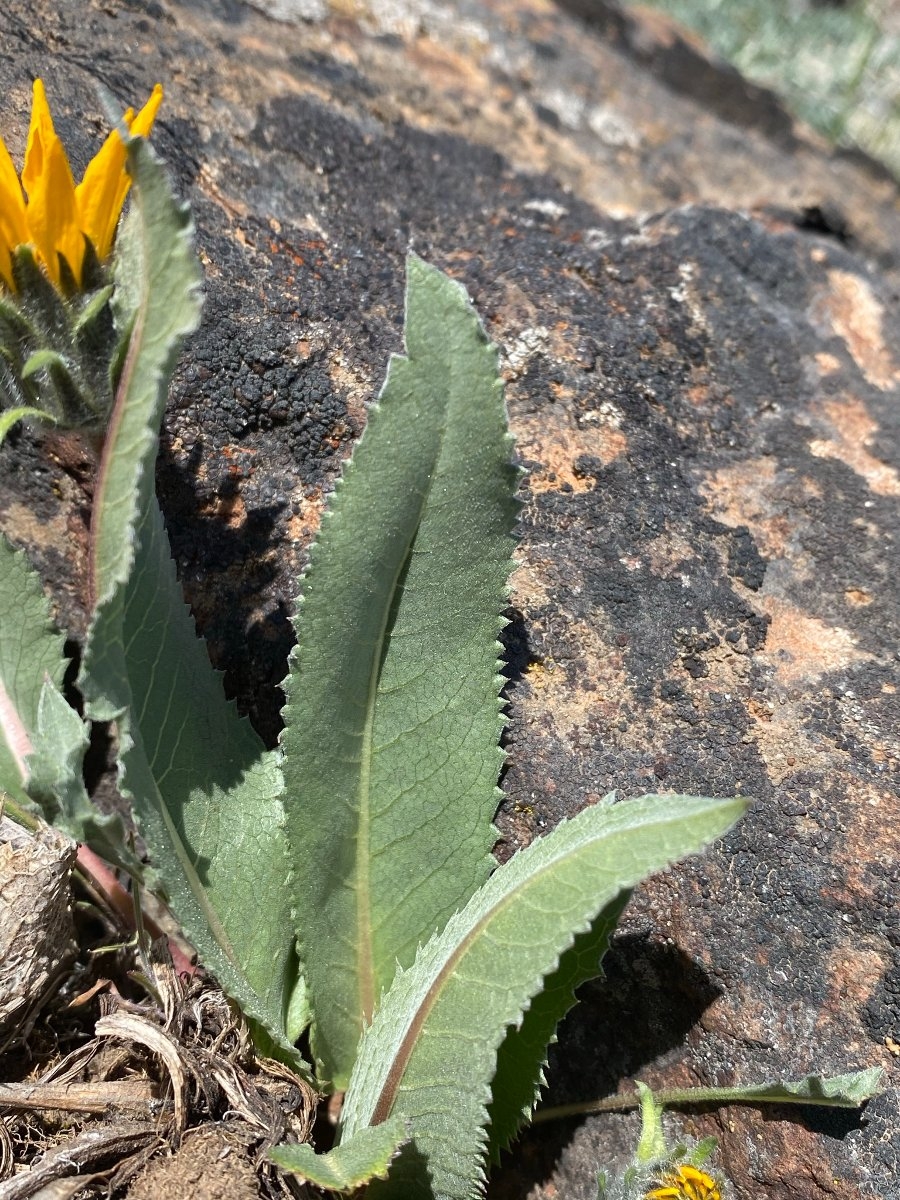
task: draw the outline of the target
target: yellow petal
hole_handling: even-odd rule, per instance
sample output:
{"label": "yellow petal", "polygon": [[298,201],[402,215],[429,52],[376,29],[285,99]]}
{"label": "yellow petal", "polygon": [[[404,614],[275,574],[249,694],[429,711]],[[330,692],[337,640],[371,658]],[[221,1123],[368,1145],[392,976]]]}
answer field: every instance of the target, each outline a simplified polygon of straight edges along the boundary
{"label": "yellow petal", "polygon": [[122,201],[118,199],[123,179],[127,190],[127,177],[125,173],[125,148],[119,133],[114,130],[108,136],[100,150],[90,162],[76,190],[76,195],[81,229],[91,241],[100,259],[105,258],[109,252]]}
{"label": "yellow petal", "polygon": [[25,204],[19,179],[13,163],[4,142],[0,138],[0,276],[10,289],[14,288],[11,260],[11,253],[18,246],[29,240],[25,214]]}
{"label": "yellow petal", "polygon": [[[91,241],[100,259],[107,257],[111,250],[116,228],[131,181],[125,168],[125,147],[118,132],[114,130],[107,138],[101,149],[88,165],[83,178],[76,191],[81,228]],[[161,85],[156,85],[147,103],[136,118],[130,108],[124,115],[124,121],[133,135],[146,136],[150,131],[163,96]]]}
{"label": "yellow petal", "polygon": [[132,136],[148,137],[150,133],[157,113],[163,99],[163,90],[161,84],[156,84],[147,102],[134,119],[129,122],[129,128]]}
{"label": "yellow petal", "polygon": [[41,138],[41,172],[32,176],[28,191],[27,221],[31,237],[45,265],[48,275],[58,287],[61,282],[59,254],[65,258],[75,278],[80,285],[84,250],[84,238],[79,227],[74,182],[65,152],[59,139],[54,135],[53,139]]}
{"label": "yellow petal", "polygon": [[79,228],[74,181],[65,151],[55,131],[42,80],[34,80],[32,111],[22,177],[22,182],[28,197],[26,215],[30,238],[34,243],[52,281],[59,287],[61,281],[59,255],[65,258],[77,281],[80,285],[84,247],[84,240]]}
{"label": "yellow petal", "polygon": [[43,174],[47,146],[56,136],[42,79],[34,79],[31,117],[22,176],[22,183],[26,192],[29,196]]}
{"label": "yellow petal", "polygon": [[660,1186],[646,1193],[643,1200],[721,1200],[721,1192],[715,1180],[705,1172],[689,1164],[682,1164],[664,1173]]}

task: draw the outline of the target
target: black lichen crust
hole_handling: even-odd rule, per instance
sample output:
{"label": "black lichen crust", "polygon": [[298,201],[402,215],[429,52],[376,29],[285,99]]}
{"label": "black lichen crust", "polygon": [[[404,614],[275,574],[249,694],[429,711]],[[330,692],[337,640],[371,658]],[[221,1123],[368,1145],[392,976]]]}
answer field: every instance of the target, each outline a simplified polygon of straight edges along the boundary
{"label": "black lichen crust", "polygon": [[[174,0],[155,16],[136,3],[105,10],[43,0],[40,45],[31,4],[11,0],[2,20],[17,56],[0,64],[8,95],[26,95],[25,74],[43,71],[60,103],[59,131],[86,159],[88,130],[71,117],[91,89],[87,74],[45,67],[46,47],[74,46],[117,96],[146,92],[159,76],[175,80],[153,138],[194,209],[209,292],[202,326],[183,358],[167,414],[157,480],[176,559],[199,623],[231,694],[274,744],[297,578],[322,505],[402,337],[403,260],[409,245],[463,282],[501,348],[512,424],[527,468],[515,604],[501,857],[614,788],[624,796],[657,790],[753,796],[753,811],[718,849],[639,890],[601,982],[564,1030],[553,1069],[560,1100],[599,1095],[627,1072],[660,1083],[751,1081],[888,1062],[900,1028],[896,774],[900,598],[893,580],[900,490],[896,190],[878,173],[823,158],[767,107],[763,125],[690,105],[688,84],[663,92],[617,22],[608,29],[615,51],[570,18],[527,0],[447,4],[455,26],[424,4],[418,31],[375,29],[343,11],[318,24],[276,24],[242,4]],[[810,1200],[855,1194],[896,1197],[895,1097],[871,1104],[864,1123],[766,1121],[754,1110],[687,1119],[695,1133],[716,1132],[738,1188]],[[82,520],[87,491],[78,453],[57,445],[38,477],[33,448],[22,436],[1,452],[0,514],[34,544],[46,576],[58,578],[57,548]],[[595,1197],[597,1168],[627,1122],[533,1133],[491,1183],[493,1196]],[[563,79],[584,112],[618,94],[636,130],[634,144],[593,138],[552,89]],[[837,238],[802,215],[838,205],[846,236]],[[617,216],[591,184],[600,163]],[[36,530],[20,515],[23,498],[42,517]],[[71,611],[78,588],[66,578],[61,589]],[[464,30],[485,21],[487,44]],[[637,180],[629,215],[623,180]],[[535,165],[523,165],[523,125]]]}

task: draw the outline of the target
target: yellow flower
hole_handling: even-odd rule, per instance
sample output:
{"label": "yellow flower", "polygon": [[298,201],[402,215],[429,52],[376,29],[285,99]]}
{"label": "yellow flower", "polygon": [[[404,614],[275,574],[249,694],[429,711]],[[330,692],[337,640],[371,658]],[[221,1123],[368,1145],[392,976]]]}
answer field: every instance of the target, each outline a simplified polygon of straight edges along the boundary
{"label": "yellow flower", "polygon": [[721,1200],[721,1190],[713,1178],[701,1170],[686,1163],[664,1171],[660,1181],[661,1185],[646,1193],[645,1200]]}
{"label": "yellow flower", "polygon": [[[76,187],[64,148],[55,131],[42,80],[34,80],[32,111],[21,183],[6,146],[0,137],[0,279],[13,291],[12,253],[19,245],[30,244],[54,285],[62,287],[61,258],[65,261],[77,285],[81,287],[86,238],[91,242],[99,259],[108,257],[130,182],[125,166],[125,147],[117,130],[112,131],[85,171],[82,180]],[[132,135],[148,137],[163,96],[162,89],[157,83],[147,103],[136,116],[131,108],[124,115],[125,123]]]}

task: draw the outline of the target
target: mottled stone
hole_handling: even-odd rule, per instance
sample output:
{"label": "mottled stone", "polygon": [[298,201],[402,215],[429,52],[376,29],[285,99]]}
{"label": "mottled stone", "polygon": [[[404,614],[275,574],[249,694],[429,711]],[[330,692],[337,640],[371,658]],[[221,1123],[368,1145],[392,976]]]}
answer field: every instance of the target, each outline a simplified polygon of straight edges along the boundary
{"label": "mottled stone", "polygon": [[[502,856],[613,788],[625,796],[658,789],[753,796],[753,811],[716,850],[639,889],[600,982],[565,1026],[551,1072],[556,1100],[590,1099],[637,1075],[655,1084],[728,1083],[891,1064],[900,1042],[900,928],[897,915],[898,591],[894,580],[900,487],[897,185],[860,156],[834,155],[761,93],[661,22],[574,0],[332,0],[327,4],[178,0],[151,4],[8,0],[1,17],[4,133],[16,153],[24,146],[31,75],[44,75],[61,131],[81,166],[103,125],[95,80],[126,102],[141,100],[159,78],[168,92],[154,140],[194,210],[207,281],[206,317],[179,370],[167,416],[157,479],[184,585],[228,687],[270,741],[275,739],[295,580],[320,510],[400,338],[404,254],[409,245],[465,282],[504,355],[511,420],[527,470],[510,642],[511,758],[499,820]],[[686,1118],[682,1128],[717,1135],[739,1198],[896,1197],[900,1149],[894,1090],[857,1114],[734,1109]],[[64,618],[77,632],[91,456],[71,440],[21,436],[0,455],[0,525],[34,551]],[[633,1143],[634,1119],[602,1117],[530,1132],[492,1180],[492,1196],[593,1200],[597,1168]]]}

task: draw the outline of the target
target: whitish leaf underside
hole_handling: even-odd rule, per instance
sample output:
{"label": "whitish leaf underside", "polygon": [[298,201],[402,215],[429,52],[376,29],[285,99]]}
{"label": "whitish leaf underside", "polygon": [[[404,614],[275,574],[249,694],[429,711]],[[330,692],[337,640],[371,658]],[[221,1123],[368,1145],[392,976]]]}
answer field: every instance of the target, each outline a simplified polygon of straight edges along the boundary
{"label": "whitish leaf underside", "polygon": [[48,604],[37,575],[22,552],[16,550],[0,535],[0,787],[20,803],[29,804],[25,786],[29,771],[27,762],[37,728],[40,696],[46,678],[56,686],[61,685],[66,663],[63,653],[63,637],[51,624]]}
{"label": "whitish leaf underside", "polygon": [[298,936],[315,1014],[312,1045],[326,1075],[340,1087],[348,1077],[360,1033],[400,963],[409,964],[417,949],[480,885],[489,873],[501,753],[497,638],[511,560],[515,480],[496,356],[460,286],[413,256],[408,263],[405,358],[394,357],[378,405],[370,408],[367,428],[327,509],[303,584],[297,624],[298,642],[286,688],[284,748],[288,830],[294,854]]}

